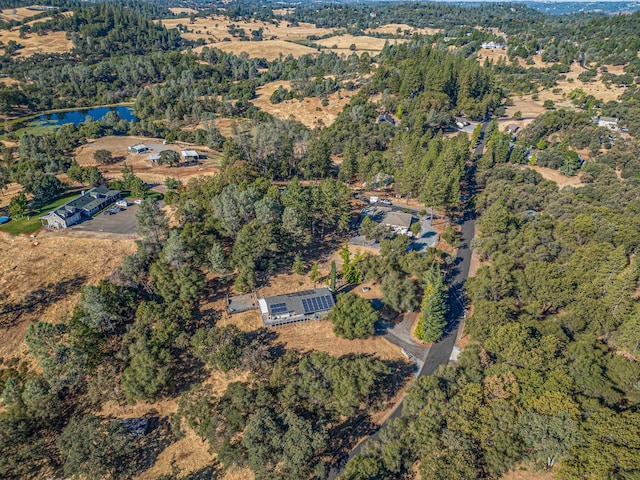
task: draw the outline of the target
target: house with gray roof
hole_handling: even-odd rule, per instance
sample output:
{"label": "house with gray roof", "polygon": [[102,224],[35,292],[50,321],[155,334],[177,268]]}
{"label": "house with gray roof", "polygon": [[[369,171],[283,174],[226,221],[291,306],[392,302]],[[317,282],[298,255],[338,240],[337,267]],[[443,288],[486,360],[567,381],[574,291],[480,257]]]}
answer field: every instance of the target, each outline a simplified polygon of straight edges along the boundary
{"label": "house with gray roof", "polygon": [[319,320],[326,317],[329,311],[335,304],[334,298],[330,289],[326,287],[292,293],[261,298],[258,299],[258,305],[263,322],[265,326],[276,326],[299,321],[310,320]]}
{"label": "house with gray roof", "polygon": [[399,211],[391,207],[377,205],[367,209],[363,212],[370,217],[375,222],[389,227],[397,234],[408,235],[414,219],[412,214]]}
{"label": "house with gray roof", "polygon": [[120,190],[112,190],[105,186],[99,186],[86,191],[82,191],[82,195],[41,217],[40,218],[43,226],[47,228],[59,229],[66,228],[79,222],[83,216],[90,217],[118,199],[120,194]]}

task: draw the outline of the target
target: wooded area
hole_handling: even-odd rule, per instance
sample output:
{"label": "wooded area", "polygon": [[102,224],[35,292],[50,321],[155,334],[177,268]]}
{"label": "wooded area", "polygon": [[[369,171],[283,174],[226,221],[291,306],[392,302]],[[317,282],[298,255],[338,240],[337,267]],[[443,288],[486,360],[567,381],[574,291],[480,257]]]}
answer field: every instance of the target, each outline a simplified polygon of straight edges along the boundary
{"label": "wooded area", "polygon": [[[23,20],[0,21],[0,29],[38,36],[62,31],[72,44],[70,52],[19,56],[20,43],[2,45],[0,96],[0,114],[4,115],[0,148],[0,191],[11,185],[16,193],[2,210],[15,220],[86,187],[106,184],[139,198],[136,245],[112,274],[93,285],[78,284],[76,306],[56,322],[35,319],[26,327],[25,352],[0,360],[0,478],[133,478],[150,469],[165,449],[190,436],[204,441],[216,459],[203,476],[244,469],[258,479],[326,479],[360,440],[374,432],[408,385],[401,415],[392,419],[341,472],[341,479],[498,479],[518,466],[551,472],[559,479],[634,478],[640,476],[640,321],[637,254],[640,247],[640,174],[639,13],[611,16],[589,13],[552,16],[521,5],[443,5],[435,3],[303,4],[281,11],[282,5],[244,0],[225,5],[210,2],[183,16],[185,26],[196,16],[290,24],[306,22],[344,34],[403,40],[373,52],[340,54],[307,39],[315,53],[272,60],[228,53],[157,21],[175,17],[165,2],[83,3],[65,0],[55,9]],[[413,312],[408,344],[421,349],[449,335],[453,302],[467,302],[466,343],[456,361],[411,382],[413,365],[376,355],[349,353],[337,357],[313,348],[287,348],[277,330],[236,323],[226,304],[228,297],[269,286],[274,278],[285,279],[288,294],[308,283],[340,289],[326,325],[332,340],[357,342],[374,336]],[[177,141],[207,146],[216,158],[215,170],[186,181],[166,177],[162,206],[136,171],[109,149],[95,149],[92,164],[74,160],[75,148],[106,136],[148,137],[163,146]],[[332,124],[308,127],[292,118],[276,118],[252,103],[258,88],[275,81],[288,82],[269,96],[272,105],[314,97],[323,102],[344,91],[352,94]],[[26,126],[30,115],[53,110],[125,103],[136,120],[123,120],[116,112],[41,131]],[[472,245],[481,266],[464,287],[468,298],[460,300],[451,285],[459,262],[455,254],[462,221],[475,217],[478,233]],[[532,119],[506,113],[521,96],[535,96],[554,88],[577,62],[582,70],[571,93],[545,102],[544,112]],[[104,408],[157,405],[174,401],[144,436]],[[375,195],[410,219],[404,235],[362,211]],[[580,88],[595,80],[626,87],[618,99],[605,102]],[[579,179],[574,187],[561,188],[531,169],[543,167]],[[503,59],[478,61],[478,53],[484,41],[506,42]],[[436,247],[415,249],[413,239],[429,216]],[[160,152],[157,164],[180,168],[180,146]],[[370,31],[388,23],[430,30],[426,33]],[[19,309],[0,296],[0,313]],[[260,42],[265,32],[251,32],[241,41]],[[360,251],[350,242],[356,235],[370,243]],[[159,478],[192,478],[175,470]],[[598,118],[611,116],[614,127],[598,125]],[[231,121],[230,133],[216,126],[220,119]],[[24,4],[0,0],[0,9]],[[377,291],[365,296],[364,282]]]}

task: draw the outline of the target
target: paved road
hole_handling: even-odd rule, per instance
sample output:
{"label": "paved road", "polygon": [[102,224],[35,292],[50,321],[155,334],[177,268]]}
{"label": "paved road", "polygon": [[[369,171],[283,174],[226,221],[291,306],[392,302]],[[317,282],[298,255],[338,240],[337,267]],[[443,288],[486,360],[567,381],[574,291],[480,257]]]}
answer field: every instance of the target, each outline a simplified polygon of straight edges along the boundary
{"label": "paved road", "polygon": [[[429,349],[426,360],[420,369],[417,376],[432,375],[439,366],[448,364],[452,355],[458,332],[460,321],[464,314],[464,283],[468,277],[472,253],[471,244],[475,231],[475,217],[473,211],[466,211],[461,228],[461,240],[456,259],[454,273],[449,292],[449,299],[448,328],[443,338]],[[373,439],[378,439],[381,431],[385,429],[389,420],[400,417],[402,413],[403,399],[401,399],[392,412],[378,430],[355,447],[338,467],[330,471],[328,478],[334,480],[339,476],[348,460],[360,454],[367,443]],[[484,132],[488,123],[484,123],[480,140],[475,150],[476,154],[482,155],[484,150]],[[475,165],[472,165],[470,173],[470,187],[471,193],[475,193]]]}

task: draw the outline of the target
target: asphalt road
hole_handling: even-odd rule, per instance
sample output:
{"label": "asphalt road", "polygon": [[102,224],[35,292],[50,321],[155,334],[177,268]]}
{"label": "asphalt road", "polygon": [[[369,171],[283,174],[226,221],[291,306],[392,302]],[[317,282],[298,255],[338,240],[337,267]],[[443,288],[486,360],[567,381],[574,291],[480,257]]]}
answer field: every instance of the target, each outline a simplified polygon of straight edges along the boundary
{"label": "asphalt road", "polygon": [[[473,211],[465,211],[461,228],[461,239],[454,265],[454,273],[449,292],[449,299],[448,326],[444,337],[430,348],[427,357],[418,374],[418,378],[424,375],[432,375],[438,367],[449,363],[457,337],[460,321],[465,314],[464,297],[464,283],[468,277],[472,254],[471,243],[474,237],[475,229],[475,216]],[[376,432],[361,442],[355,447],[338,467],[331,470],[328,477],[330,480],[334,480],[341,474],[345,464],[350,459],[360,454],[367,443],[374,439],[378,439],[381,431],[385,429],[390,419],[401,417],[403,401],[402,398],[389,416]],[[488,123],[483,123],[481,138],[475,150],[478,155],[482,155],[484,150],[484,132]],[[472,194],[475,190],[475,164],[472,168],[470,187]]]}

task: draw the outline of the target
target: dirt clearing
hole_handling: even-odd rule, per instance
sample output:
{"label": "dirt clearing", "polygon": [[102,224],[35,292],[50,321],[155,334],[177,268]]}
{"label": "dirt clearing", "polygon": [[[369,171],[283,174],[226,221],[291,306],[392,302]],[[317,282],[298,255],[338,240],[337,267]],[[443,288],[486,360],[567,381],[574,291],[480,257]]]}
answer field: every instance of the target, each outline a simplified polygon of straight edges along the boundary
{"label": "dirt clearing", "polygon": [[569,177],[564,175],[557,170],[547,167],[524,165],[520,166],[517,168],[534,170],[542,175],[544,179],[552,181],[557,184],[560,189],[570,186],[573,187],[581,187],[585,185],[578,176]]}
{"label": "dirt clearing", "polygon": [[[106,178],[121,178],[122,162],[133,168],[135,174],[147,182],[154,183],[162,183],[167,176],[179,179],[185,182],[191,178],[204,175],[211,175],[219,172],[220,154],[204,146],[195,145],[178,142],[164,145],[162,139],[145,137],[123,136],[109,136],[98,139],[89,140],[87,144],[78,147],[73,156],[79,164],[85,166],[91,166],[96,165],[93,155],[96,151],[102,149],[109,150],[115,158],[122,158],[123,160],[110,165],[104,165],[99,167]],[[179,152],[183,149],[192,149],[205,158],[201,158],[198,165],[183,166],[177,167],[160,166],[150,160],[149,154],[158,153],[162,150],[171,150]],[[146,144],[151,150],[138,154],[132,153],[127,149],[134,144]]]}
{"label": "dirt clearing", "polygon": [[357,90],[351,91],[342,90],[332,94],[327,97],[329,103],[326,107],[322,105],[322,100],[317,97],[305,98],[301,100],[286,100],[278,104],[271,104],[270,99],[271,95],[281,86],[287,89],[291,88],[290,82],[284,81],[279,81],[266,84],[256,90],[256,98],[250,101],[255,105],[264,111],[280,119],[286,119],[292,117],[312,129],[317,126],[318,121],[322,121],[325,126],[331,125],[335,120],[344,107],[357,92]]}
{"label": "dirt clearing", "polygon": [[8,358],[19,354],[27,326],[31,323],[39,320],[53,322],[58,322],[71,311],[77,301],[81,287],[87,284],[96,284],[120,265],[123,254],[134,252],[135,246],[133,239],[99,239],[71,238],[56,232],[42,232],[35,238],[0,233],[0,312],[0,334],[3,340],[0,344],[0,357]]}

